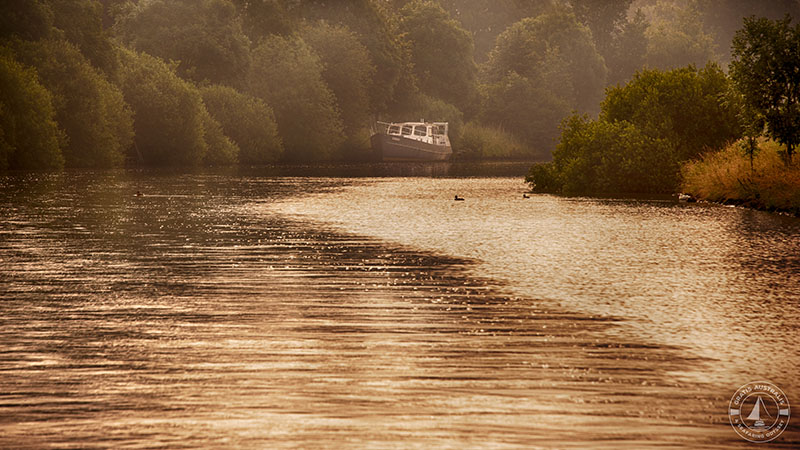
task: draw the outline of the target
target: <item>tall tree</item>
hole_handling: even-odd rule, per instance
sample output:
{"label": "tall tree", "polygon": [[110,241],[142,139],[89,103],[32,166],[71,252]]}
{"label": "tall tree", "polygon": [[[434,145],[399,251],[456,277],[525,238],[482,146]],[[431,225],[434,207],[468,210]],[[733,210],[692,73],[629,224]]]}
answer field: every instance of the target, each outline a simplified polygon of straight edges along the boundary
{"label": "tall tree", "polygon": [[319,58],[301,38],[272,36],[263,40],[261,44],[254,50],[253,67],[250,73],[249,85],[252,94],[266,101],[273,108],[285,149],[284,158],[291,160],[319,160],[330,159],[344,141],[343,125],[336,106],[334,95],[323,80],[323,67]]}
{"label": "tall tree", "polygon": [[173,68],[157,58],[147,54],[121,48],[120,86],[126,101],[130,104],[134,113],[135,139],[135,155],[142,164],[160,166],[193,166],[200,165],[206,157],[209,147],[205,139],[205,127],[204,107],[201,96],[194,86],[176,75]]}
{"label": "tall tree", "polygon": [[303,40],[311,47],[322,63],[322,78],[333,93],[342,118],[345,134],[349,141],[347,147],[351,150],[367,140],[364,135],[369,126],[370,110],[369,97],[376,69],[372,63],[369,52],[350,29],[343,25],[331,25],[326,22],[319,22],[311,26],[304,27],[301,33]]}
{"label": "tall tree", "polygon": [[109,77],[113,77],[117,69],[117,62],[115,50],[111,42],[110,37],[103,27],[103,7],[97,0],[47,0],[54,13],[54,26],[62,31],[66,39],[77,47],[81,52],[93,65],[101,70]]}
{"label": "tall tree", "polygon": [[736,87],[743,96],[745,103],[760,112],[766,120],[768,134],[774,139],[786,146],[786,159],[789,164],[795,149],[800,142],[800,25],[792,25],[792,18],[787,15],[784,19],[776,20],[752,17],[744,20],[744,27],[736,33],[733,42],[733,60],[730,66],[731,77]]}
{"label": "tall tree", "polygon": [[283,149],[273,111],[263,100],[241,93],[230,87],[217,85],[202,87],[201,92],[204,102],[211,115],[219,122],[225,135],[230,137],[240,148],[239,161],[244,164],[260,164],[276,162],[280,159]]}
{"label": "tall tree", "polygon": [[736,109],[723,101],[730,85],[728,79],[717,64],[710,63],[700,71],[693,66],[667,71],[647,70],[637,73],[627,85],[608,89],[602,105],[601,119],[609,122],[628,121],[653,138],[663,138],[674,144],[677,150],[675,155],[680,161],[697,157],[706,150],[718,150],[741,134]]}
{"label": "tall tree", "polygon": [[452,19],[442,7],[430,0],[416,0],[409,3],[400,10],[400,30],[405,36],[409,44],[414,71],[418,81],[420,90],[424,93],[444,100],[459,107],[463,111],[470,110],[477,96],[476,79],[477,68],[473,58],[474,49],[471,35]]}
{"label": "tall tree", "polygon": [[69,138],[67,145],[62,149],[67,167],[116,167],[122,164],[125,153],[131,145],[133,136],[133,123],[132,114],[119,89],[108,81],[97,68],[93,67],[75,46],[64,40],[48,39],[35,42],[20,43],[17,47],[22,60],[37,69],[42,83],[52,92],[57,121]]}
{"label": "tall tree", "polygon": [[61,168],[64,163],[60,148],[65,137],[59,129],[55,119],[55,110],[52,105],[51,94],[39,82],[36,71],[16,61],[11,51],[5,48],[0,48],[0,170],[11,169],[44,169]]}
{"label": "tall tree", "polygon": [[557,93],[572,108],[581,111],[596,111],[606,83],[607,71],[603,57],[597,52],[589,29],[579,23],[574,15],[567,9],[562,8],[534,18],[527,18],[514,24],[500,35],[485,67],[488,82],[496,82],[505,78],[511,71],[532,80],[545,88]]}
{"label": "tall tree", "polygon": [[243,32],[239,16],[230,0],[154,0],[141,3],[135,11],[116,24],[116,34],[131,47],[163,59],[178,62],[177,73],[183,77],[198,82],[206,81],[242,87],[250,62],[250,42]]}

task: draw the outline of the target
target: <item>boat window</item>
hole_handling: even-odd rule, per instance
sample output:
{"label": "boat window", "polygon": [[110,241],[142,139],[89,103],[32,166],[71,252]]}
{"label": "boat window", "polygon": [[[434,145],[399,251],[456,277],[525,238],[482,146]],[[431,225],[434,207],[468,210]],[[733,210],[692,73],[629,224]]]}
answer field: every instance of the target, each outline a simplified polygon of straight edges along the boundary
{"label": "boat window", "polygon": [[402,128],[402,135],[408,135],[412,134],[412,126],[408,125],[404,125]]}
{"label": "boat window", "polygon": [[391,125],[388,130],[388,133],[397,135],[400,134],[400,127],[397,125]]}
{"label": "boat window", "polygon": [[427,128],[424,126],[419,125],[414,128],[414,134],[418,136],[426,136],[427,134]]}

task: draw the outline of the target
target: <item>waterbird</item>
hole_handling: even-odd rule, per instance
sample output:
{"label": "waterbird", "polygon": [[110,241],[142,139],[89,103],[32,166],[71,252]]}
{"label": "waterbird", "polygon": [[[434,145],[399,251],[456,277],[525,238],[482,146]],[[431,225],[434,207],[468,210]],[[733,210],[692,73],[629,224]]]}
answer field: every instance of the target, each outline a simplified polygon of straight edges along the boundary
{"label": "waterbird", "polygon": [[523,193],[523,199],[526,199],[530,198],[527,194]]}
{"label": "waterbird", "polygon": [[142,197],[143,195],[144,194],[140,191],[137,191],[135,194],[136,197]]}
{"label": "waterbird", "polygon": [[461,197],[460,197],[456,194],[454,198],[454,201],[464,201],[465,199]]}

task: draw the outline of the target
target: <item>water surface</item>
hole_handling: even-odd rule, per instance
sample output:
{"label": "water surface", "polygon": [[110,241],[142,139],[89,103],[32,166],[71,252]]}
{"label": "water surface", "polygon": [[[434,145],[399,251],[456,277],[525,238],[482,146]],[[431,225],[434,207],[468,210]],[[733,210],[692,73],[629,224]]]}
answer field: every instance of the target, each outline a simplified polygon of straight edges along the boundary
{"label": "water surface", "polygon": [[[730,395],[753,375],[774,380],[794,399],[796,395],[798,300],[798,221],[758,213],[655,202],[566,199],[542,196],[522,200],[520,178],[449,178],[447,170],[406,168],[408,178],[287,177],[272,173],[194,174],[139,172],[14,175],[0,181],[0,448],[158,447],[313,448],[637,448],[652,446],[745,447],[727,423],[725,412]],[[798,445],[796,426],[778,439],[781,447]],[[451,202],[455,193],[467,197],[466,202]]]}

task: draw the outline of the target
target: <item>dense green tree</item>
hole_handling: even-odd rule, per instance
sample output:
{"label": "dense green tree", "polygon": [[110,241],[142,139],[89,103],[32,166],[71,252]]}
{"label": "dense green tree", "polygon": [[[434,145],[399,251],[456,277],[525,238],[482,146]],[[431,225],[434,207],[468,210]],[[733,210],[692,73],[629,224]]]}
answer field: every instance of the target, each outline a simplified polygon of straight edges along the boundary
{"label": "dense green tree", "polygon": [[609,89],[598,120],[590,120],[585,116],[574,115],[563,122],[561,138],[553,157],[552,163],[532,167],[527,179],[535,190],[563,192],[570,194],[590,194],[622,192],[666,193],[677,189],[680,177],[679,169],[681,162],[698,157],[703,151],[719,149],[740,136],[741,132],[734,102],[724,101],[730,87],[727,79],[717,65],[710,64],[700,71],[692,66],[669,71],[647,70],[637,74],[627,85]]}
{"label": "dense green tree", "polygon": [[601,107],[601,119],[611,122],[618,121],[628,121],[653,138],[663,138],[675,144],[678,158],[682,160],[691,159],[710,149],[718,149],[741,136],[735,108],[723,101],[729,88],[729,81],[717,64],[708,64],[705,68],[698,70],[693,66],[669,71],[645,70],[637,74],[627,85],[608,89]]}
{"label": "dense green tree", "polygon": [[339,1],[317,0],[304,0],[291,4],[290,13],[298,20],[303,19],[313,22],[322,20],[335,25],[344,25],[358,36],[361,43],[368,49],[372,63],[376,69],[370,93],[371,112],[378,113],[389,111],[416,92],[416,84],[413,75],[407,43],[398,31],[397,22],[383,0],[357,0]]}
{"label": "dense green tree", "polygon": [[638,71],[644,67],[647,50],[647,42],[646,34],[649,24],[641,10],[637,9],[622,26],[620,32],[615,38],[613,45],[609,52],[605,57],[609,72],[608,85],[614,85],[626,82]]}
{"label": "dense green tree", "polygon": [[208,112],[206,108],[202,108],[201,115],[204,135],[202,135],[208,147],[208,149],[203,156],[203,164],[209,166],[219,166],[232,165],[237,163],[240,150],[237,144],[230,139],[224,132],[219,122]]}
{"label": "dense green tree", "polygon": [[239,156],[239,161],[244,164],[264,164],[278,161],[282,155],[283,149],[272,109],[262,100],[239,92],[232,88],[225,86],[215,85],[202,88],[201,92],[205,104],[209,112],[220,124],[225,135],[230,137],[240,149]]}
{"label": "dense green tree", "polygon": [[56,113],[56,120],[69,138],[68,144],[63,148],[63,154],[67,167],[116,167],[122,164],[126,150],[131,146],[133,134],[132,114],[119,89],[108,81],[80,52],[76,47],[67,41],[51,39],[18,44],[18,51],[23,61],[37,69],[42,82],[53,95],[53,103]]}
{"label": "dense green tree", "polygon": [[596,46],[599,52],[604,55],[610,54],[612,50],[616,36],[620,34],[626,22],[628,10],[633,0],[569,0],[578,21],[590,28]]}
{"label": "dense green tree", "polygon": [[36,40],[50,36],[53,24],[53,12],[45,0],[4,0],[0,5],[0,38],[5,39],[12,37],[16,37],[25,40]]}
{"label": "dense green tree", "polygon": [[564,181],[564,193],[599,193],[622,192],[671,193],[677,188],[679,180],[679,165],[674,153],[674,146],[665,139],[649,136],[633,125],[625,121],[609,122],[601,120],[591,121],[584,118],[572,117],[567,121],[559,145],[554,153],[554,164],[562,169],[561,176]]}
{"label": "dense green tree", "polygon": [[108,76],[113,76],[117,69],[117,62],[115,50],[106,31],[103,27],[103,7],[97,0],[46,0],[53,10],[54,18],[54,26],[62,31],[65,38],[77,47],[81,52],[93,65],[101,70]]}
{"label": "dense green tree", "polygon": [[484,86],[482,114],[482,122],[495,125],[514,134],[526,144],[537,151],[545,151],[553,147],[558,137],[558,124],[570,111],[570,106],[563,100],[541,85],[512,71],[511,73],[498,82]]}
{"label": "dense green tree", "polygon": [[409,43],[413,66],[420,90],[424,93],[444,100],[459,107],[463,111],[471,111],[477,98],[476,79],[477,69],[473,57],[474,49],[471,36],[457,21],[453,20],[443,8],[431,0],[414,0],[400,10],[400,30]]}
{"label": "dense green tree", "polygon": [[[440,0],[439,3],[449,12],[450,16],[459,21],[465,29],[472,33],[475,46],[475,59],[479,61],[486,61],[489,53],[494,46],[497,36],[512,24],[528,17],[535,17],[554,8],[559,0],[541,0],[537,1],[523,0]],[[395,1],[399,8],[406,4],[408,0]]]}
{"label": "dense green tree", "polygon": [[250,63],[250,44],[242,29],[241,22],[234,5],[228,0],[154,0],[140,3],[138,7],[115,26],[117,36],[132,48],[164,59],[179,62],[177,70],[182,77],[198,82],[207,81],[241,87]]}
{"label": "dense green tree", "polygon": [[0,170],[11,169],[45,169],[62,168],[64,161],[60,150],[61,142],[65,139],[56,122],[50,94],[40,83],[35,70],[24,66],[14,59],[12,52],[0,47]]}
{"label": "dense green tree", "polygon": [[765,119],[769,136],[786,146],[787,163],[791,160],[796,147],[800,142],[800,25],[792,25],[792,19],[787,15],[784,19],[774,21],[764,18],[753,18],[745,19],[743,28],[736,35],[733,42],[733,60],[730,67],[731,77],[737,89],[744,96],[744,103],[762,115]]}
{"label": "dense green tree", "polygon": [[705,27],[714,36],[718,51],[722,62],[729,62],[731,58],[731,45],[735,32],[742,27],[743,19],[751,16],[764,17],[775,20],[783,18],[787,13],[796,18],[800,18],[800,3],[796,0],[694,0]]}
{"label": "dense green tree", "polygon": [[703,66],[709,61],[716,61],[716,47],[713,36],[704,28],[701,15],[694,4],[662,0],[658,0],[643,8],[650,24],[646,32],[647,42],[647,52],[645,60],[648,67],[666,70],[693,64],[697,66]]}
{"label": "dense green tree", "polygon": [[325,22],[319,22],[312,26],[305,27],[302,32],[302,38],[314,51],[322,64],[322,78],[333,93],[342,118],[345,134],[348,139],[347,149],[353,151],[360,150],[356,147],[367,142],[365,135],[370,125],[370,112],[369,97],[372,86],[372,79],[376,72],[366,48],[352,31],[341,25],[331,25]]}
{"label": "dense green tree", "polygon": [[273,108],[285,150],[285,158],[291,160],[318,160],[331,158],[344,140],[343,125],[335,103],[335,97],[323,80],[323,68],[320,59],[306,43],[298,37],[288,38],[274,36],[266,39],[253,51],[253,63],[249,83],[251,92],[264,100]]}
{"label": "dense green tree", "polygon": [[243,30],[253,42],[258,42],[263,38],[272,34],[283,35],[289,35],[297,27],[296,20],[292,18],[287,7],[287,1],[283,0],[233,0],[242,17]]}
{"label": "dense green tree", "polygon": [[562,8],[535,18],[528,18],[514,24],[498,36],[496,45],[491,54],[485,70],[489,83],[495,83],[505,78],[510,72],[514,72],[535,82],[545,88],[560,93],[559,97],[572,108],[582,111],[595,111],[602,96],[606,81],[607,71],[604,61],[595,48],[590,31],[578,22],[571,12]]}
{"label": "dense green tree", "polygon": [[136,156],[141,163],[149,165],[186,166],[199,165],[205,159],[208,145],[205,139],[204,119],[204,105],[197,89],[190,83],[177,76],[173,68],[162,61],[145,53],[122,49],[120,53],[121,57],[120,85],[125,99],[130,105],[134,113],[135,143]]}

